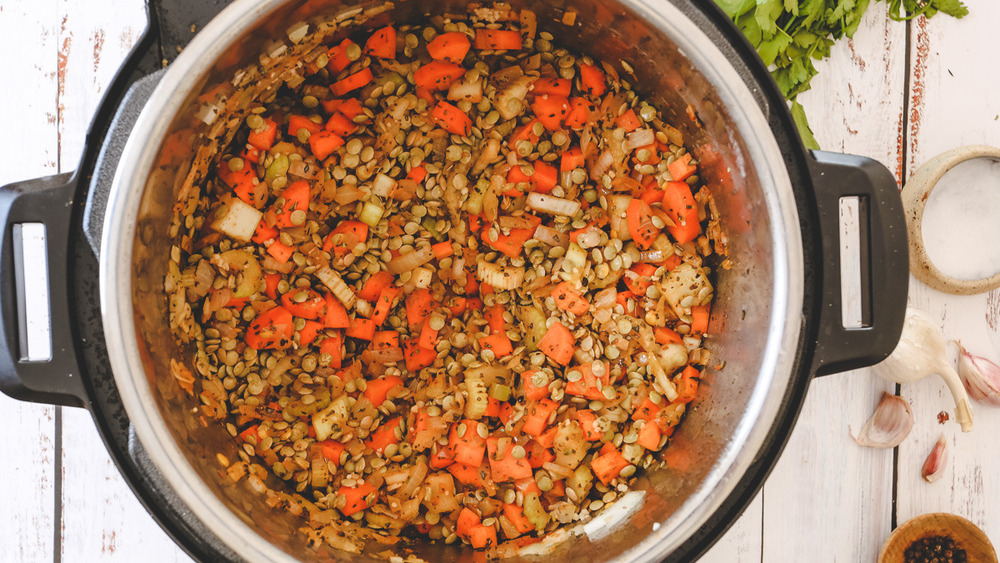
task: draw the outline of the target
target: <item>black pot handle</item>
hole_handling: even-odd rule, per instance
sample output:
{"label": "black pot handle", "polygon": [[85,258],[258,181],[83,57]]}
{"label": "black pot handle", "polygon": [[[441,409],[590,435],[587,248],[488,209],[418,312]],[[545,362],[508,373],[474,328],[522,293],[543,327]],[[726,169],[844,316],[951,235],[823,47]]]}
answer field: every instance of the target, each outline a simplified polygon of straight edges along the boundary
{"label": "black pot handle", "polygon": [[[880,362],[894,350],[901,334],[905,313],[909,277],[907,232],[901,200],[895,179],[885,167],[876,161],[865,157],[811,150],[809,168],[815,190],[822,246],[821,280],[822,296],[819,327],[812,367],[813,373],[818,376],[869,366]],[[845,329],[842,318],[841,258],[840,253],[840,202],[843,197],[859,197],[859,227],[861,234],[861,279],[862,327]]]}
{"label": "black pot handle", "polygon": [[[0,330],[3,344],[0,348],[0,390],[15,399],[71,406],[86,406],[86,394],[75,352],[69,303],[68,245],[74,196],[77,188],[77,176],[73,172],[6,185],[0,189],[0,224],[3,228],[0,238]],[[48,338],[29,338],[29,328],[32,324],[48,330]],[[27,311],[29,300],[37,311]],[[47,322],[43,311],[46,306],[49,312]]]}

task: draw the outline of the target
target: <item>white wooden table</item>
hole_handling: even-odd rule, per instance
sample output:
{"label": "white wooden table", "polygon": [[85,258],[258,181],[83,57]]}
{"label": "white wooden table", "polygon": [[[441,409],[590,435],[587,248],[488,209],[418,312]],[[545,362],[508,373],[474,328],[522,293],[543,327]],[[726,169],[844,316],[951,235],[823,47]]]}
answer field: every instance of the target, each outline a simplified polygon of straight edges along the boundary
{"label": "white wooden table", "polygon": [[[977,405],[974,433],[962,434],[954,421],[952,399],[938,379],[903,387],[901,393],[913,406],[917,426],[897,451],[864,449],[853,444],[847,428],[860,429],[883,391],[896,389],[863,370],[815,380],[788,447],[761,493],[727,535],[702,560],[711,562],[874,561],[881,544],[894,526],[918,514],[943,510],[963,515],[982,527],[995,543],[1000,539],[1000,454],[996,445],[1000,411]],[[964,144],[1000,144],[1000,89],[996,88],[995,23],[1000,20],[1000,3],[989,0],[967,0],[972,14],[961,22],[944,16],[905,24],[887,21],[884,3],[874,3],[853,41],[840,44],[802,99],[819,141],[825,149],[865,155],[881,161],[901,180],[938,152]],[[0,561],[149,562],[189,561],[146,514],[117,473],[86,411],[24,404],[0,397]],[[0,6],[0,58],[5,77],[0,87],[0,183],[72,170],[80,157],[85,130],[104,88],[146,23],[140,0],[4,0]],[[997,270],[997,238],[983,240],[982,233],[997,231],[983,216],[989,207],[995,219],[1000,209],[996,172],[989,163],[971,163],[947,177],[935,196],[946,200],[975,189],[957,205],[930,207],[928,213],[944,219],[926,228],[942,263],[967,272]],[[971,350],[994,360],[1000,356],[1000,292],[964,298],[941,294],[913,280],[909,302],[929,312],[950,338],[961,339]],[[940,481],[929,485],[919,477],[922,461],[942,432],[951,446],[951,463]],[[936,419],[941,410],[952,412],[952,420],[942,425]]]}

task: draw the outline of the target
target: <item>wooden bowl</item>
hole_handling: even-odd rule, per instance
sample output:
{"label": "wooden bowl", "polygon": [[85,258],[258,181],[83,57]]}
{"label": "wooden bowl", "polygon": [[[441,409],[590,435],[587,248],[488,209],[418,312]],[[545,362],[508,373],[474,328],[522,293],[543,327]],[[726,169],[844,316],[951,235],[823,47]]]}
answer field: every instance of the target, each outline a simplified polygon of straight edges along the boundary
{"label": "wooden bowl", "polygon": [[912,518],[895,529],[890,535],[883,546],[878,558],[878,563],[904,563],[904,555],[907,548],[916,541],[928,536],[950,536],[958,548],[965,549],[969,563],[998,563],[996,551],[985,533],[977,526],[965,518],[950,513],[931,513]]}

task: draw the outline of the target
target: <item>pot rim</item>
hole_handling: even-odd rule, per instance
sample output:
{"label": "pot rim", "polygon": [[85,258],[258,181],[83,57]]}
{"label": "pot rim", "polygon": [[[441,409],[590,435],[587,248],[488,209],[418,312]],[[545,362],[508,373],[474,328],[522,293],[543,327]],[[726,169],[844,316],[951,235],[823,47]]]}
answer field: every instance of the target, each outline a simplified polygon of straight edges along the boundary
{"label": "pot rim", "polygon": [[[167,427],[153,397],[139,351],[134,343],[137,334],[132,307],[132,247],[140,201],[146,184],[133,181],[137,178],[149,179],[163,139],[188,96],[227,47],[287,1],[283,0],[236,0],[217,15],[195,37],[170,66],[143,109],[125,146],[111,188],[105,215],[100,264],[100,302],[110,365],[124,408],[146,453],[175,493],[205,527],[239,555],[249,560],[292,561],[296,559],[259,535],[233,513],[197,475]],[[652,26],[668,36],[713,86],[743,138],[764,191],[772,241],[774,286],[768,337],[756,385],[736,433],[697,490],[651,534],[626,554],[631,560],[656,561],[675,550],[703,526],[734,490],[764,444],[792,380],[802,324],[801,318],[804,295],[804,252],[794,194],[784,160],[765,117],[749,89],[719,49],[683,12],[667,0],[620,0]]]}

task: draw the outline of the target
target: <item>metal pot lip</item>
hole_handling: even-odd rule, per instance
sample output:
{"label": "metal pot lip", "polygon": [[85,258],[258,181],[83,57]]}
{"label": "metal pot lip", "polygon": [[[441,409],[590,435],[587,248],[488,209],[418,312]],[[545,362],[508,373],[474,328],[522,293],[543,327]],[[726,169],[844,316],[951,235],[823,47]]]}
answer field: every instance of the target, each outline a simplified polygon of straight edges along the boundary
{"label": "metal pot lip", "polygon": [[[132,312],[131,262],[136,218],[145,181],[139,186],[133,179],[149,177],[161,142],[181,106],[212,63],[249,28],[284,4],[285,0],[238,0],[219,13],[172,63],[140,115],[123,152],[110,191],[104,225],[100,265],[100,300],[110,365],[126,412],[144,449],[176,494],[213,534],[246,560],[295,561],[293,557],[261,537],[223,505],[190,465],[159,414],[135,341],[137,332]],[[661,526],[626,555],[637,561],[658,560],[677,548],[705,524],[734,489],[764,443],[793,377],[800,335],[804,286],[803,245],[794,195],[785,162],[766,119],[745,84],[713,42],[674,5],[665,0],[621,0],[653,26],[669,36],[709,80],[738,126],[765,190],[774,254],[774,286],[769,340],[763,354],[761,377],[748,403],[745,421],[701,487],[669,518],[675,525]]]}

